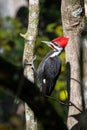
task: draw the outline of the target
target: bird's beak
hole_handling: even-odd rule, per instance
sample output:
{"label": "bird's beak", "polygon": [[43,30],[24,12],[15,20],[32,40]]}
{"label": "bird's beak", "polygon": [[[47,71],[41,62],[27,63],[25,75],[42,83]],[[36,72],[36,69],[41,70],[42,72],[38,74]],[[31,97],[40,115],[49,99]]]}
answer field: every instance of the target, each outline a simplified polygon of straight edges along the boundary
{"label": "bird's beak", "polygon": [[41,42],[46,44],[46,45],[50,46],[50,42],[46,41],[41,41]]}
{"label": "bird's beak", "polygon": [[63,48],[59,46],[58,45],[57,43],[57,47],[54,43],[46,41],[42,41],[42,43],[44,43],[53,49],[56,50],[60,51],[64,49]]}
{"label": "bird's beak", "polygon": [[44,43],[53,49],[54,49],[54,47],[53,43],[46,41],[42,41],[40,42]]}

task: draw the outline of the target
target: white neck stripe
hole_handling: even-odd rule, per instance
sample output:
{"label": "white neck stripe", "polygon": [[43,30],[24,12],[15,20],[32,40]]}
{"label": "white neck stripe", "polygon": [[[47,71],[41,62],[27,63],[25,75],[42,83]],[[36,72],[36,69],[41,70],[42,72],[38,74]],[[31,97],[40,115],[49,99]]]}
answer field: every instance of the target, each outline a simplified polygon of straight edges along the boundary
{"label": "white neck stripe", "polygon": [[60,52],[58,51],[54,51],[54,53],[49,57],[54,57],[60,54]]}

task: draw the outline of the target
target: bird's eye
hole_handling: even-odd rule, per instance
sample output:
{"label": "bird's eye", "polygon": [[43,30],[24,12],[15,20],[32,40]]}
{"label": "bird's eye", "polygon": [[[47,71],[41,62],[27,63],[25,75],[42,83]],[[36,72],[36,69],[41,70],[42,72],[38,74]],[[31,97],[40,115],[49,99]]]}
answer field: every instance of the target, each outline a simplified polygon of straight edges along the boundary
{"label": "bird's eye", "polygon": [[53,44],[57,47],[61,48],[61,46],[60,46],[56,43],[54,42]]}

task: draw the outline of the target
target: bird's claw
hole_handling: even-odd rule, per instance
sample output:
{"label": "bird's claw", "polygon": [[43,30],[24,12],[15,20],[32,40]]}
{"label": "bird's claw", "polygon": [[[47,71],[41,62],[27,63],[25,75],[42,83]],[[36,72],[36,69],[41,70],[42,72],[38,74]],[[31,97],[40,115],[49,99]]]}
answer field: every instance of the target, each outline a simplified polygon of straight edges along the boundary
{"label": "bird's claw", "polygon": [[26,61],[24,64],[25,67],[27,65],[32,66],[30,67],[34,70],[35,69],[34,64],[35,59],[36,61],[36,55],[35,55],[31,62]]}

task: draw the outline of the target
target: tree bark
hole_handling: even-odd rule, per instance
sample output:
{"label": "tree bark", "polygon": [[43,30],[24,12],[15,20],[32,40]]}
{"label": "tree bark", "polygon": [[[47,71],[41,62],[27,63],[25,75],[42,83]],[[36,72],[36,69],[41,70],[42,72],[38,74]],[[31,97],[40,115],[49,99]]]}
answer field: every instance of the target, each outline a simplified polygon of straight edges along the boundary
{"label": "tree bark", "polygon": [[[86,39],[87,35],[87,29],[86,31],[87,26],[87,22],[85,25],[85,29],[83,35],[84,33],[83,38],[83,81],[84,93],[85,105],[86,110],[87,108],[87,37]],[[84,0],[85,14],[87,20],[87,0]]]}
{"label": "tree bark", "polygon": [[[29,14],[28,25],[28,29],[26,34],[21,34],[21,36],[23,36],[25,40],[25,44],[23,58],[23,64],[26,64],[26,62],[31,63],[32,63],[32,61],[34,57],[34,52],[35,42],[37,34],[38,21],[39,11],[39,0],[29,0]],[[25,105],[26,121],[26,130],[35,130],[36,128],[36,124],[34,120],[34,116],[33,112],[26,103]],[[27,79],[32,82],[34,82],[34,74],[32,69],[31,66],[25,66],[24,70],[24,74]]]}
{"label": "tree bark", "polygon": [[85,10],[85,15],[87,18],[87,0],[84,0],[84,4]]}
{"label": "tree bark", "polygon": [[[69,94],[70,96],[69,98],[73,105],[71,106],[69,106],[68,116],[67,123],[68,129],[70,130],[75,127],[76,124],[78,123],[76,119],[70,116],[73,115],[80,113],[82,109],[82,103],[81,86],[81,80],[80,63],[80,53],[81,33],[84,27],[84,3],[82,1],[78,0],[62,0],[62,4],[61,9],[62,17],[63,31],[65,36],[69,38],[69,42],[65,50],[66,54],[66,58],[67,68],[68,70],[70,67],[69,73],[70,77],[66,77],[70,80],[70,86],[68,86],[70,90]],[[80,109],[77,109],[78,108]]]}

